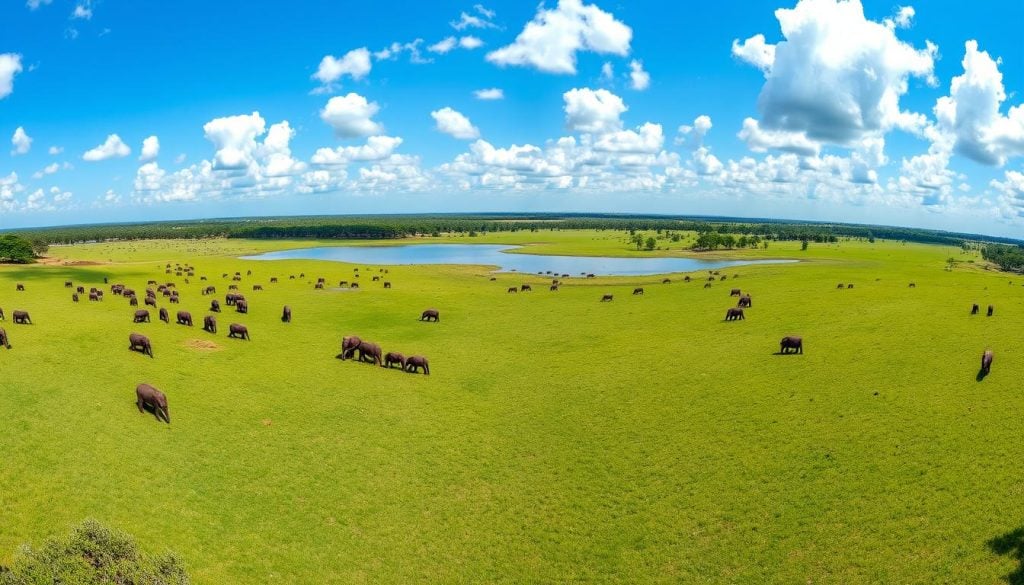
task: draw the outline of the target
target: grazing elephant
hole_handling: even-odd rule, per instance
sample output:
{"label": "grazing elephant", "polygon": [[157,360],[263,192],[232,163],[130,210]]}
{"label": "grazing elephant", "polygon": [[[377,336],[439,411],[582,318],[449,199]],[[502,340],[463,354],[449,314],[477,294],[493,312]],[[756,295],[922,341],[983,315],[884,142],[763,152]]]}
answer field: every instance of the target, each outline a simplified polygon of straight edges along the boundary
{"label": "grazing elephant", "polygon": [[338,286],[343,288],[348,286],[348,281],[344,280],[340,281]]}
{"label": "grazing elephant", "polygon": [[137,310],[134,314],[133,323],[147,323],[151,322],[149,310]]}
{"label": "grazing elephant", "polygon": [[76,290],[77,293],[80,294],[85,294],[85,287],[83,286],[78,286]]}
{"label": "grazing elephant", "polygon": [[709,282],[708,282],[704,284],[704,289],[713,287],[711,286],[713,285]]}
{"label": "grazing elephant", "polygon": [[169,324],[169,314],[166,308],[160,308],[159,311],[159,319],[164,322]]}
{"label": "grazing elephant", "polygon": [[726,321],[743,320],[745,319],[744,312],[742,308],[729,308],[726,315],[725,319]]}
{"label": "grazing elephant", "polygon": [[743,308],[748,308],[752,307],[752,301],[751,296],[748,294],[740,297],[737,306]]}
{"label": "grazing elephant", "polygon": [[990,371],[994,356],[993,350],[987,349],[983,354],[981,361],[981,371],[986,374]]}
{"label": "grazing elephant", "polygon": [[138,385],[136,389],[137,401],[137,406],[141,414],[145,412],[145,408],[148,407],[153,410],[158,421],[162,419],[170,424],[169,410],[166,396],[160,391],[148,384],[143,383]]}
{"label": "grazing elephant", "polygon": [[73,302],[77,303],[78,301],[79,303],[79,294],[77,293],[73,293],[72,298]]}
{"label": "grazing elephant", "polygon": [[217,333],[217,325],[215,317],[209,315],[204,317],[204,321],[203,330],[210,333],[215,334]]}
{"label": "grazing elephant", "polygon": [[292,313],[290,307],[286,305],[283,308],[281,320],[285,323],[290,323],[292,318]]}
{"label": "grazing elephant", "polygon": [[735,296],[739,297],[742,296],[741,291],[741,289],[736,288],[732,288],[730,292],[730,296]]}
{"label": "grazing elephant", "polygon": [[373,276],[371,280],[373,281],[371,282],[376,282],[380,280],[380,277],[378,276]]}
{"label": "grazing elephant", "polygon": [[136,296],[132,295],[133,296],[129,297],[129,302],[130,306],[135,307],[139,306],[138,305],[138,301]]}
{"label": "grazing elephant", "polygon": [[136,333],[130,333],[129,338],[130,345],[129,347],[130,351],[138,351],[153,358],[153,354],[151,342],[147,336]]}
{"label": "grazing elephant", "polygon": [[780,342],[780,354],[786,354],[792,352],[803,354],[803,349],[802,338],[798,336],[786,336]]}
{"label": "grazing elephant", "polygon": [[435,322],[439,321],[439,311],[435,309],[427,309],[422,312],[420,321],[431,321]]}
{"label": "grazing elephant", "polygon": [[180,300],[178,296],[174,295],[169,298],[169,303],[174,304],[180,304]]}
{"label": "grazing elephant", "polygon": [[989,305],[987,309],[987,316],[992,316],[994,312],[994,307],[993,305]]}
{"label": "grazing elephant", "polygon": [[644,293],[644,289],[642,288],[635,288],[632,294],[635,295],[643,295]]}
{"label": "grazing elephant", "polygon": [[11,347],[9,340],[9,336],[3,328],[0,328],[0,346],[4,347],[10,351]]}
{"label": "grazing elephant", "polygon": [[671,279],[665,278],[664,280],[663,278],[662,284],[671,284]]}
{"label": "grazing elephant", "polygon": [[383,284],[383,288],[386,289],[391,289],[392,287],[391,282],[389,281],[385,281]]}
{"label": "grazing elephant", "polygon": [[381,347],[375,343],[367,341],[361,341],[358,347],[359,355],[359,361],[369,362],[383,367],[383,353]]}
{"label": "grazing elephant", "polygon": [[406,365],[406,359],[403,354],[395,352],[390,352],[385,355],[384,362],[384,367],[391,368],[393,364],[397,364],[400,369],[404,370]]}
{"label": "grazing elephant", "polygon": [[846,288],[845,284],[841,283],[840,282],[837,286],[837,289],[842,289]]}
{"label": "grazing elephant", "polygon": [[596,275],[592,273],[588,273],[587,275],[586,273],[586,278],[596,278]]}
{"label": "grazing elephant", "polygon": [[978,304],[974,303],[976,304],[972,304],[971,315],[975,315],[978,314],[980,309]]}
{"label": "grazing elephant", "polygon": [[6,320],[5,319],[4,313],[1,307],[0,310],[0,321]]}
{"label": "grazing elephant", "polygon": [[19,283],[17,284],[16,285],[16,291],[25,291],[25,287],[23,284]]}
{"label": "grazing elephant", "polygon": [[212,300],[211,302],[210,311],[213,312],[220,312],[220,305],[218,300]]}
{"label": "grazing elephant", "polygon": [[520,287],[521,292],[532,292],[532,289],[530,285],[524,284]]}
{"label": "grazing elephant", "polygon": [[910,282],[908,286],[910,288],[916,288],[916,284],[914,282]]}
{"label": "grazing elephant", "polygon": [[315,289],[323,289],[324,287],[324,283],[321,282],[317,282],[315,285]]}
{"label": "grazing elephant", "polygon": [[72,281],[65,281],[64,285],[66,289],[67,288],[71,288],[74,286]]}
{"label": "grazing elephant", "polygon": [[29,313],[26,311],[20,310],[16,310],[12,313],[13,317],[13,322],[16,324],[32,324],[32,322]]}
{"label": "grazing elephant", "polygon": [[420,356],[410,356],[410,357],[406,359],[405,371],[412,373],[417,373],[419,369],[422,369],[425,375],[430,375],[429,367],[429,363],[426,357]]}
{"label": "grazing elephant", "polygon": [[178,311],[176,317],[176,323],[180,325],[185,325],[190,327],[194,326],[193,325],[192,317],[189,311]]}
{"label": "grazing elephant", "polygon": [[278,283],[278,277],[271,277],[270,282],[271,283]]}
{"label": "grazing elephant", "polygon": [[247,301],[241,300],[235,303],[237,313],[245,314],[248,312],[248,308]]}
{"label": "grazing elephant", "polygon": [[147,296],[147,297],[143,303],[147,306],[151,306],[155,308],[157,307],[156,297]]}
{"label": "grazing elephant", "polygon": [[555,284],[551,284],[549,288],[550,291],[558,291],[559,289],[559,285]]}
{"label": "grazing elephant", "polygon": [[683,282],[691,282],[691,280],[692,280],[690,276],[685,276],[683,280],[685,281]]}
{"label": "grazing elephant", "polygon": [[262,291],[263,289],[262,285],[253,285],[252,290],[255,291]]}
{"label": "grazing elephant", "polygon": [[848,284],[846,288],[848,289],[852,289],[854,288],[854,284]]}
{"label": "grazing elephant", "polygon": [[518,292],[518,288],[516,287],[511,287],[506,291],[509,293],[516,293]]}
{"label": "grazing elephant", "polygon": [[343,360],[351,358],[362,342],[360,338],[356,336],[345,336],[342,341],[342,352],[339,357]]}
{"label": "grazing elephant", "polygon": [[238,290],[238,286],[233,284],[231,285],[229,285],[228,288],[229,291],[234,290]]}
{"label": "grazing elephant", "polygon": [[320,277],[317,279],[317,283],[320,284],[325,284],[326,280],[324,277]]}
{"label": "grazing elephant", "polygon": [[234,323],[229,326],[229,338],[238,338],[249,341],[250,337],[246,326]]}
{"label": "grazing elephant", "polygon": [[611,294],[606,294],[601,298],[601,302],[609,302],[613,301],[613,295]]}

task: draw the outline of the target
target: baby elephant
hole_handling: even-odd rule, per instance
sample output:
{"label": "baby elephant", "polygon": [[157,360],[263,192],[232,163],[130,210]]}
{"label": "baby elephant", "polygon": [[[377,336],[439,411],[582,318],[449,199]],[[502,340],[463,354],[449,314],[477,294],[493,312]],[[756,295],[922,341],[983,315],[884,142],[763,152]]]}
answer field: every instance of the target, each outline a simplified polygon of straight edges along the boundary
{"label": "baby elephant", "polygon": [[412,373],[417,373],[419,369],[422,369],[425,375],[430,375],[428,359],[422,356],[411,356],[405,360],[405,371]]}
{"label": "baby elephant", "polygon": [[136,323],[147,323],[151,322],[149,310],[137,310],[134,315],[133,322]]}
{"label": "baby elephant", "polygon": [[20,310],[16,310],[12,313],[13,317],[14,324],[32,324],[32,322],[29,313],[26,311]]}
{"label": "baby elephant", "polygon": [[130,345],[129,347],[130,351],[138,351],[153,358],[153,353],[150,340],[144,335],[136,333],[131,333],[129,337]]}
{"label": "baby elephant", "polygon": [[431,321],[435,322],[439,321],[439,311],[435,309],[427,309],[422,312],[420,321]]}
{"label": "baby elephant", "polygon": [[726,315],[725,319],[726,321],[743,320],[745,319],[744,312],[742,308],[729,308]]}
{"label": "baby elephant", "polygon": [[229,327],[229,338],[239,338],[244,340],[248,340],[250,339],[248,331],[246,326],[239,324],[231,324]]}
{"label": "baby elephant", "polygon": [[384,363],[384,367],[391,368],[393,364],[397,364],[401,370],[405,369],[407,360],[403,354],[395,352],[390,352],[385,355]]}
{"label": "baby elephant", "polygon": [[144,414],[147,407],[153,410],[158,421],[162,419],[170,425],[169,411],[166,396],[160,391],[148,384],[143,383],[138,385],[136,389],[137,401],[137,406],[140,412]]}

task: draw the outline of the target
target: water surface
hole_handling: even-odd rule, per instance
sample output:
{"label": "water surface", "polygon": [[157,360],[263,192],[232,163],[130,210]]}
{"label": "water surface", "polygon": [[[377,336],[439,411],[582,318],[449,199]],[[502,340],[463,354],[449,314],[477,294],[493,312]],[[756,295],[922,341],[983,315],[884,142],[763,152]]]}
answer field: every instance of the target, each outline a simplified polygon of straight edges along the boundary
{"label": "water surface", "polygon": [[321,247],[276,251],[242,258],[248,260],[321,260],[372,265],[412,265],[441,264],[498,266],[500,271],[516,271],[526,273],[548,272],[573,275],[586,274],[634,276],[721,269],[741,265],[790,263],[796,260],[709,260],[686,258],[625,258],[574,256],[557,256],[505,253],[522,246],[475,244],[413,244],[393,246],[345,246]]}

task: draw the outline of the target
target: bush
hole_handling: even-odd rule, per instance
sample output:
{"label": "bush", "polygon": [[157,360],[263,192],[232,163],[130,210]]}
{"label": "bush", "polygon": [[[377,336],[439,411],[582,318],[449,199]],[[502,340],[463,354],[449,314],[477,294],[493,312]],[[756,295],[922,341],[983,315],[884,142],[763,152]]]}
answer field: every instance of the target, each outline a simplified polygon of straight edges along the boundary
{"label": "bush", "polygon": [[139,551],[133,538],[129,535],[106,527],[97,521],[89,519],[73,529],[70,534],[61,539],[52,538],[36,549],[25,543],[15,554],[12,567],[0,567],[0,585],[51,585],[55,584],[112,585],[187,585],[189,580],[180,559],[171,552],[155,557]]}

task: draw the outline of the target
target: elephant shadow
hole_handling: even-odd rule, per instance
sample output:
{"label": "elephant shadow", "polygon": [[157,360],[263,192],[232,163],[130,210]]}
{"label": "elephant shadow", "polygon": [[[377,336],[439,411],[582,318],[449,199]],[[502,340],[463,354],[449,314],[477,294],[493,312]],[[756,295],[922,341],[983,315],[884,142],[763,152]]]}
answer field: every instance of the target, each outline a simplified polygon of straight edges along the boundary
{"label": "elephant shadow", "polygon": [[992,552],[1002,556],[1007,556],[1012,558],[1018,562],[1017,566],[1014,571],[1004,576],[1004,581],[1011,585],[1024,585],[1024,527],[1020,527],[1012,531],[989,540],[986,545]]}
{"label": "elephant shadow", "polygon": [[976,381],[979,382],[983,381],[987,377],[990,372],[990,369],[980,368],[976,376]]}

